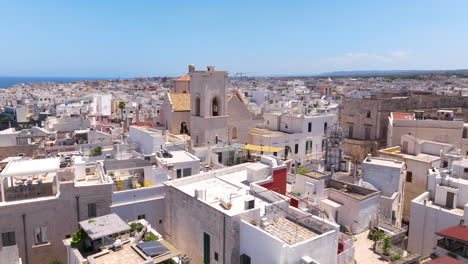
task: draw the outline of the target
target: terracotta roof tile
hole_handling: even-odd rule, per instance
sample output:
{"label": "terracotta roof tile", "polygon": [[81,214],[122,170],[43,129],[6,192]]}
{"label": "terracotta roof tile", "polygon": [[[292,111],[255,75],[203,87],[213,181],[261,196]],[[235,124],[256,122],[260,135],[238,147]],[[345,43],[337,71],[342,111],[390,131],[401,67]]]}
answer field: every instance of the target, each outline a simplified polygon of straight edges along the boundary
{"label": "terracotta roof tile", "polygon": [[443,256],[425,263],[426,264],[461,264],[464,262],[461,262],[455,259],[448,256]]}
{"label": "terracotta roof tile", "polygon": [[392,113],[392,116],[394,120],[399,119],[409,120],[413,120],[414,119],[414,115],[409,113]]}
{"label": "terracotta roof tile", "polygon": [[190,94],[186,93],[169,93],[169,96],[172,103],[173,109],[175,111],[189,111],[191,110],[190,101]]}
{"label": "terracotta roof tile", "polygon": [[174,80],[177,81],[190,81],[190,75],[188,74],[185,75],[180,77]]}
{"label": "terracotta roof tile", "polygon": [[435,233],[438,235],[455,239],[468,242],[468,227],[464,226],[456,225],[440,231]]}

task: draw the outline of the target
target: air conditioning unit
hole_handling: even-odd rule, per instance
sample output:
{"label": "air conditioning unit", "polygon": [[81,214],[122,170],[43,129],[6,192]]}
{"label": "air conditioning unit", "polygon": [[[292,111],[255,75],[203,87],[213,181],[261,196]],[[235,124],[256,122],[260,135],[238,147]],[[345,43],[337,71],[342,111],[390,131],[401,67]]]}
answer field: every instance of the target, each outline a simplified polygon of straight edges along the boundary
{"label": "air conditioning unit", "polygon": [[251,195],[247,195],[244,201],[244,210],[249,210],[254,208],[255,206],[255,200],[253,196]]}

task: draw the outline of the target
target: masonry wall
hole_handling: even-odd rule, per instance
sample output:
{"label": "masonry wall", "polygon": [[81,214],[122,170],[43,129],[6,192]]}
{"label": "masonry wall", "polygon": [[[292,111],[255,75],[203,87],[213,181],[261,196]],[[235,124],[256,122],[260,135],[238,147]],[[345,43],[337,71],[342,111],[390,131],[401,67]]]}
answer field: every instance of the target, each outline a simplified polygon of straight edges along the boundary
{"label": "masonry wall", "polygon": [[[228,104],[228,117],[229,135],[229,139],[231,143],[238,143],[243,144],[248,143],[250,131],[253,127],[253,121],[252,114],[248,110],[246,105],[235,95],[229,99]],[[233,129],[235,128],[237,136],[238,137],[234,138]]]}
{"label": "masonry wall", "polygon": [[[97,204],[97,215],[100,216],[110,213],[111,189],[111,185],[97,185],[84,188],[80,187],[75,187],[72,182],[61,183],[60,193],[59,197],[53,196],[45,198],[20,202],[11,202],[0,206],[0,233],[14,231],[19,254],[25,264],[45,263],[47,264],[56,259],[66,264],[66,249],[62,241],[68,235],[70,235],[78,229],[78,222],[76,196],[79,196],[80,220],[87,219],[87,203],[93,202]],[[47,227],[48,243],[41,245],[35,245],[34,238],[34,229],[40,227]],[[26,229],[23,228],[23,218],[24,218]]]}
{"label": "masonry wall", "polygon": [[[189,255],[193,263],[203,263],[203,237],[205,232],[210,235],[210,262],[215,264],[214,253],[217,252],[220,260],[219,263],[223,263],[222,259],[226,259],[226,263],[239,263],[239,256],[234,256],[236,251],[239,252],[238,240],[239,236],[235,231],[231,223],[232,219],[224,214],[199,200],[169,185],[166,195],[166,217],[164,221],[165,238],[177,248]],[[237,243],[233,242],[228,242],[228,240],[237,240]],[[223,244],[226,251],[223,251]]]}

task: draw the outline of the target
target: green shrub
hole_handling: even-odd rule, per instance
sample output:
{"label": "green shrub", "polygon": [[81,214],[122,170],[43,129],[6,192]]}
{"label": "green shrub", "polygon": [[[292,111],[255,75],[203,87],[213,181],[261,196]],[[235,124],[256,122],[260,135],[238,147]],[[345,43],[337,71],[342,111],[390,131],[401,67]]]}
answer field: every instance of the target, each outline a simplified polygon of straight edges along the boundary
{"label": "green shrub", "polygon": [[384,253],[386,253],[386,254],[390,253],[390,250],[392,247],[391,239],[388,237],[384,237],[383,239],[384,243],[382,247]]}
{"label": "green shrub", "polygon": [[147,234],[143,240],[144,240],[144,242],[156,241],[159,237],[160,236],[149,234],[148,235]]}
{"label": "green shrub", "polygon": [[102,155],[102,148],[101,146],[97,146],[95,147],[91,150],[91,154],[89,155],[94,156],[98,156]]}
{"label": "green shrub", "polygon": [[297,173],[298,174],[304,174],[308,172],[308,169],[306,168],[302,168],[298,170]]}
{"label": "green shrub", "polygon": [[72,238],[71,244],[74,245],[76,245],[85,240],[88,236],[86,232],[82,229],[80,229],[73,233]]}
{"label": "green shrub", "polygon": [[136,232],[140,232],[142,231],[144,227],[141,223],[134,222],[130,224],[131,230],[131,232],[138,231]]}
{"label": "green shrub", "polygon": [[401,259],[401,255],[397,253],[395,254],[393,254],[391,258],[391,261],[396,261]]}

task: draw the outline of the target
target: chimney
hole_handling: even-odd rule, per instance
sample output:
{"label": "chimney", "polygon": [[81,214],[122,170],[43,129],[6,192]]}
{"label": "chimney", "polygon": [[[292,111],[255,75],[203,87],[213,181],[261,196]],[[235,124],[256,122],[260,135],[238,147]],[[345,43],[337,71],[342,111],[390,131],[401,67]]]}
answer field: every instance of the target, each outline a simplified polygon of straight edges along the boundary
{"label": "chimney", "polygon": [[195,71],[195,66],[192,64],[191,63],[188,67],[189,71],[189,73],[191,73]]}
{"label": "chimney", "polygon": [[215,68],[214,66],[207,66],[207,71],[209,72],[213,72]]}

